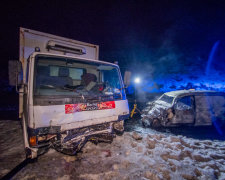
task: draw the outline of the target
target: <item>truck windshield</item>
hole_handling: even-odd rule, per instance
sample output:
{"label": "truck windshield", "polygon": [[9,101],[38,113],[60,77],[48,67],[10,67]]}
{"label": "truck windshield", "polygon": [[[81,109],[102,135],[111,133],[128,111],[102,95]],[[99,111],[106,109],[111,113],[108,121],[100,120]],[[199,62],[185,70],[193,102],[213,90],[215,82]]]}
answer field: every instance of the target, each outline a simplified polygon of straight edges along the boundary
{"label": "truck windshield", "polygon": [[164,94],[164,95],[159,98],[159,100],[163,101],[167,103],[172,104],[174,97],[170,96],[168,96]]}
{"label": "truck windshield", "polygon": [[120,75],[117,66],[105,64],[100,61],[98,62],[94,62],[86,61],[78,59],[74,59],[58,57],[50,56],[38,55],[35,60],[34,75],[34,95],[38,96],[56,96],[54,95],[67,96],[112,96],[117,99],[123,98],[123,90]]}

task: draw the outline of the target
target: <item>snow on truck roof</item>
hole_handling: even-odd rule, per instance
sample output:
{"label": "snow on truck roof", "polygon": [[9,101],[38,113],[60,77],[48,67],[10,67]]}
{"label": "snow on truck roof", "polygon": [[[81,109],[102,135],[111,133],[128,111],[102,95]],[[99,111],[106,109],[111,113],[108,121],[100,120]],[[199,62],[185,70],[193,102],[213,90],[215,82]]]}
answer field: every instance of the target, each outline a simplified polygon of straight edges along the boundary
{"label": "snow on truck roof", "polygon": [[165,93],[165,95],[173,97],[181,96],[190,95],[203,94],[208,93],[206,94],[210,93],[215,94],[225,95],[225,93],[223,92],[212,91],[206,90],[176,90],[178,91],[173,91]]}

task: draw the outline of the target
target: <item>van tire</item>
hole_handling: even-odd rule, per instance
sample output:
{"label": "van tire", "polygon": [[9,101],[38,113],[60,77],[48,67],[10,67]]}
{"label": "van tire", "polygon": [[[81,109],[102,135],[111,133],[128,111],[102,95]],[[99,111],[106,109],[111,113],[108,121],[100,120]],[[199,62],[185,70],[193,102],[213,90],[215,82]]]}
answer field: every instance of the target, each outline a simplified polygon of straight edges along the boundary
{"label": "van tire", "polygon": [[151,122],[151,127],[156,128],[157,128],[161,127],[161,123],[160,123],[159,119],[153,119],[152,124]]}

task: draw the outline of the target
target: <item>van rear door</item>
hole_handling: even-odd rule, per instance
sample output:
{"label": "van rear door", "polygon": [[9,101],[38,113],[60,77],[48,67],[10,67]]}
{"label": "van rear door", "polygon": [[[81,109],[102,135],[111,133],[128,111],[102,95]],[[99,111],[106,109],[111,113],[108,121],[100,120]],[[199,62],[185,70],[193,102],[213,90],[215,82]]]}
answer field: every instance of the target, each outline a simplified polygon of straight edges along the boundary
{"label": "van rear door", "polygon": [[223,124],[225,124],[225,96],[221,95],[218,95],[214,94],[216,95],[197,96],[195,96],[196,100],[196,125],[212,125],[212,123],[216,122],[222,125]]}
{"label": "van rear door", "polygon": [[212,114],[211,110],[210,106],[211,108],[210,102],[214,96],[206,96],[196,95],[195,97],[196,113],[196,117],[195,126],[201,126],[208,125],[212,125],[212,120],[211,120],[213,113]]}

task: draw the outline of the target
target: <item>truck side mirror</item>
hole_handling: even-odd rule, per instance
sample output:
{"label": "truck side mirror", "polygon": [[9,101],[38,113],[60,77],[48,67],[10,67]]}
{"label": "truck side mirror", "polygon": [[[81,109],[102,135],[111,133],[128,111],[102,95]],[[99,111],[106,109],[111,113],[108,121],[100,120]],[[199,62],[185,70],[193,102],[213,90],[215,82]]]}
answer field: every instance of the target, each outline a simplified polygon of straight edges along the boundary
{"label": "truck side mirror", "polygon": [[9,85],[13,86],[17,86],[22,84],[22,65],[20,61],[10,60],[9,59],[8,66],[8,73],[9,81]]}
{"label": "truck side mirror", "polygon": [[130,71],[125,71],[124,78],[124,83],[125,87],[128,87],[130,85],[131,73]]}

